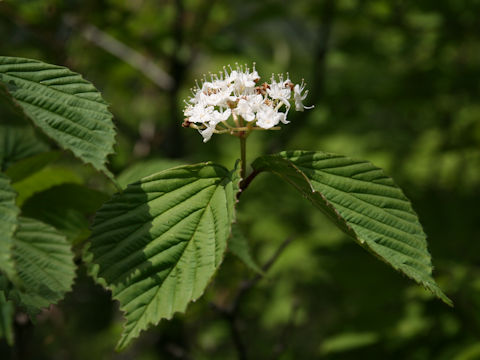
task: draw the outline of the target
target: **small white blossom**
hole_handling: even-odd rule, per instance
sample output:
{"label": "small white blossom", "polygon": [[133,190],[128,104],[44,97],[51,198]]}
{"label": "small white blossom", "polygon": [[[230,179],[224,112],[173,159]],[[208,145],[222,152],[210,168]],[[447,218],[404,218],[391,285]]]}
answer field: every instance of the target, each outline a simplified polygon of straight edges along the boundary
{"label": "small white blossom", "polygon": [[213,113],[213,117],[211,121],[217,124],[224,121],[228,120],[228,119],[231,115],[231,109],[227,109],[221,111],[215,110]]}
{"label": "small white blossom", "polygon": [[238,68],[237,66],[237,70],[233,70],[230,75],[229,80],[233,83],[233,87],[234,91],[237,95],[244,94],[253,94],[256,83],[260,78],[257,72],[254,67],[252,72],[246,67],[244,72],[242,67]]}
{"label": "small white blossom", "polygon": [[274,111],[276,110],[266,104],[262,105],[257,113],[257,125],[262,128],[269,129],[275,126],[280,122],[285,121],[285,113]]}
{"label": "small white blossom", "polygon": [[210,140],[215,130],[216,126],[217,125],[209,125],[203,130],[199,130],[200,133],[204,139],[203,142],[205,143]]}
{"label": "small white blossom", "polygon": [[191,105],[184,111],[184,115],[188,117],[190,122],[195,123],[205,123],[210,121],[212,115],[214,110],[214,106],[206,106],[201,103],[199,103],[192,106]]}
{"label": "small white blossom", "polygon": [[208,114],[209,118],[208,119],[208,124],[206,124],[206,129],[201,130],[200,128],[199,130],[200,134],[204,137],[204,142],[207,142],[211,137],[215,131],[218,123],[225,121],[231,116],[231,111],[232,110],[229,109],[222,111],[215,110]]}
{"label": "small white blossom", "polygon": [[245,120],[248,122],[255,120],[255,113],[249,101],[245,99],[240,99],[238,103],[236,108],[234,109],[234,113],[239,116],[240,116]]}
{"label": "small white blossom", "polygon": [[[234,98],[231,94],[233,89],[226,83],[222,80],[219,80],[218,83],[204,83],[202,89],[200,97],[205,104],[213,106],[221,106],[226,107],[229,100],[234,100]],[[225,85],[222,84],[225,83]]]}
{"label": "small white blossom", "polygon": [[288,124],[287,115],[291,106],[290,101],[293,95],[296,111],[312,108],[303,105],[302,101],[306,98],[308,91],[303,94],[305,86],[303,82],[299,85],[293,84],[288,77],[285,81],[282,74],[278,76],[279,82],[272,76],[270,83],[258,84],[260,79],[255,67],[251,70],[247,67],[243,68],[237,65],[236,69],[228,71],[225,67],[223,72],[210,75],[211,81],[207,81],[206,76],[200,86],[197,82],[196,88],[192,90],[192,96],[188,101],[184,110],[185,120],[182,126],[197,128],[206,143],[214,133],[228,133],[239,136],[246,136],[251,130],[266,129],[278,129],[277,124]]}
{"label": "small white blossom", "polygon": [[263,103],[263,97],[260,95],[250,95],[240,99],[235,109],[233,110],[235,114],[241,117],[248,122],[251,122],[255,120],[255,114],[258,110],[259,106]]}
{"label": "small white blossom", "polygon": [[308,94],[308,90],[307,89],[303,95],[302,94],[303,90],[304,92],[305,86],[303,79],[302,82],[299,86],[297,83],[294,87],[294,99],[295,103],[296,111],[304,111],[304,109],[311,109],[315,106],[308,106],[308,107],[303,105],[303,99],[304,101]]}
{"label": "small white blossom", "polygon": [[267,91],[268,94],[272,99],[279,100],[286,106],[288,112],[290,105],[289,100],[291,96],[292,89],[288,85],[291,80],[283,81],[283,76],[280,76],[280,82],[276,82],[272,75],[270,87]]}

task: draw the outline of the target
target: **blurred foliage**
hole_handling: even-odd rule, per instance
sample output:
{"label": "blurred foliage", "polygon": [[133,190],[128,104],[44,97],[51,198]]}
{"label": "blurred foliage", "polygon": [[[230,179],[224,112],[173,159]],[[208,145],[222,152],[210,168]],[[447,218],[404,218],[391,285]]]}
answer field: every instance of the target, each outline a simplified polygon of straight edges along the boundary
{"label": "blurred foliage", "polygon": [[[260,175],[240,200],[238,220],[258,263],[265,263],[287,236],[294,239],[263,279],[243,296],[237,320],[249,358],[258,359],[476,359],[480,358],[480,234],[478,204],[480,200],[480,0],[425,0],[420,2],[377,0],[262,1],[248,0],[128,0],[5,0],[0,2],[0,52],[4,55],[31,57],[72,68],[96,85],[110,104],[118,131],[116,155],[111,157],[111,170],[135,177],[136,170],[125,170],[139,161],[149,161],[153,167],[169,163],[189,163],[212,160],[231,167],[238,156],[238,143],[229,137],[218,137],[204,145],[196,131],[181,128],[183,103],[196,79],[227,64],[256,62],[260,74],[289,71],[293,82],[305,77],[310,93],[306,103],[316,105],[313,111],[289,115],[291,122],[280,132],[255,134],[249,138],[248,158],[285,149],[324,150],[370,160],[393,176],[412,201],[428,235],[437,280],[456,304],[452,310],[372,257],[347,238],[285,184],[270,175]],[[41,314],[34,327],[19,310],[16,315],[16,346],[10,349],[3,339],[0,345],[0,358],[20,359],[227,359],[237,357],[228,322],[211,309],[210,303],[229,304],[243,280],[256,276],[233,256],[228,256],[205,297],[182,314],[148,332],[123,354],[112,352],[121,329],[119,312],[109,296],[80,270],[73,290],[62,303]],[[145,65],[132,66],[127,57],[113,54],[98,35],[106,34],[149,59],[172,79],[172,85],[161,86],[144,74]],[[87,168],[72,164],[63,156],[44,171],[60,165],[75,172],[90,189],[111,193],[113,189]],[[0,139],[23,147],[34,134],[19,131]],[[85,223],[70,232],[72,241],[85,239]],[[25,207],[42,200],[42,191],[26,200]],[[2,170],[17,160],[1,154]],[[24,147],[30,157],[47,148],[37,149]],[[62,183],[61,176],[44,190]]]}

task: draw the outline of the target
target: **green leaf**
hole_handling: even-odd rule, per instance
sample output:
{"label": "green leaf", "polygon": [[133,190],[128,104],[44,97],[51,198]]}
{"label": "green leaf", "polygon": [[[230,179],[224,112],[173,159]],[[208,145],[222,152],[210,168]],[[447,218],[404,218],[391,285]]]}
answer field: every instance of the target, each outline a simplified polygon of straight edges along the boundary
{"label": "green leaf", "polygon": [[29,121],[27,117],[23,113],[21,109],[12,102],[6,88],[0,85],[0,122],[2,126],[6,125],[17,126],[30,126]]}
{"label": "green leaf", "polygon": [[57,151],[51,151],[47,152],[44,152],[22,159],[17,162],[13,163],[5,172],[7,176],[11,179],[12,183],[14,183],[24,179],[25,178],[40,170],[50,163],[56,160],[61,156],[61,152]]}
{"label": "green leaf", "polygon": [[2,173],[0,173],[0,270],[7,275],[9,279],[13,280],[16,276],[12,254],[13,239],[14,233],[17,227],[17,218],[20,212],[15,203],[16,194],[10,185],[10,179]]}
{"label": "green leaf", "polygon": [[263,274],[262,270],[257,264],[253,258],[251,254],[249,245],[247,240],[241,230],[237,224],[233,224],[232,229],[232,234],[228,241],[228,250],[232,252],[236,256],[246,265],[255,272],[259,274]]}
{"label": "green leaf", "polygon": [[252,165],[256,171],[269,171],[281,177],[292,185],[344,231],[351,236],[362,246],[391,266],[424,286],[447,304],[452,305],[452,301],[445,296],[432,277],[431,257],[427,248],[426,237],[417,216],[405,195],[383,171],[366,161],[361,161],[338,155],[318,152],[292,151],[258,158]]}
{"label": "green leaf", "polygon": [[222,262],[234,215],[234,206],[238,190],[239,176],[237,169],[230,174],[224,167],[208,163],[177,167],[150,176],[128,186],[124,192],[116,195],[100,209],[96,216],[92,229],[91,246],[86,257],[91,259],[100,282],[112,291],[113,298],[119,300],[121,310],[125,313],[126,323],[122,337],[117,348],[123,349],[144,330],[165,318],[169,319],[177,312],[184,312],[188,303],[199,298]]}
{"label": "green leaf", "polygon": [[48,150],[49,149],[47,145],[36,137],[33,128],[26,126],[12,126],[0,125],[0,170],[4,171],[8,169],[10,165],[20,160],[40,153]]}
{"label": "green leaf", "polygon": [[80,184],[83,180],[74,172],[70,169],[58,166],[48,166],[26,178],[12,185],[18,194],[16,201],[17,205],[21,207],[26,200],[35,194],[61,184],[66,183],[75,183]]}
{"label": "green leaf", "polygon": [[75,266],[70,245],[66,240],[64,236],[52,227],[36,220],[20,217],[19,227],[15,235],[13,254],[19,277],[22,281],[22,288],[15,287],[8,295],[23,307],[32,318],[42,309],[61,300],[71,288],[75,274]]}
{"label": "green leaf", "polygon": [[89,228],[90,226],[87,216],[92,215],[98,210],[103,203],[109,199],[108,195],[102,192],[90,189],[78,184],[62,184],[36,194],[26,200],[22,207],[22,214],[29,217],[42,221],[53,226],[67,236],[69,242],[75,244],[87,239],[90,234]]}
{"label": "green leaf", "polygon": [[15,309],[15,307],[12,301],[6,299],[4,291],[0,289],[0,339],[5,338],[8,345],[13,346],[14,342],[14,333],[13,324]]}
{"label": "green leaf", "polygon": [[324,339],[321,345],[320,352],[321,350],[322,355],[330,355],[333,353],[339,353],[346,352],[363,347],[370,346],[379,342],[381,337],[376,333],[372,332],[346,332]]}
{"label": "green leaf", "polygon": [[173,167],[183,165],[180,161],[168,159],[148,159],[150,160],[140,161],[129,167],[117,176],[117,180],[121,187],[123,188],[132,183],[139,180],[144,177]]}
{"label": "green leaf", "polygon": [[466,346],[464,345],[462,349],[460,349],[453,359],[456,360],[475,360],[480,358],[480,343],[477,341]]}
{"label": "green leaf", "polygon": [[34,123],[46,134],[59,144],[62,148],[70,150],[85,163],[89,163],[112,178],[113,177],[106,167],[107,156],[113,152],[113,146],[115,142],[115,132],[111,114],[108,110],[108,106],[94,86],[79,75],[64,67],[48,64],[35,60],[11,57],[0,57],[0,85],[3,85],[12,99]]}

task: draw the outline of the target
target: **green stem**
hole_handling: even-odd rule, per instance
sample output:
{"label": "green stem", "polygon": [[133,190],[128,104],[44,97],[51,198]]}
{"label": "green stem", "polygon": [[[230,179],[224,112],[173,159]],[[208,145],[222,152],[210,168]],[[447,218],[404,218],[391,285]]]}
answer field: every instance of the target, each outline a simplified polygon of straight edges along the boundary
{"label": "green stem", "polygon": [[246,136],[244,135],[239,137],[240,141],[241,161],[241,173],[240,173],[242,181],[245,179],[246,173]]}

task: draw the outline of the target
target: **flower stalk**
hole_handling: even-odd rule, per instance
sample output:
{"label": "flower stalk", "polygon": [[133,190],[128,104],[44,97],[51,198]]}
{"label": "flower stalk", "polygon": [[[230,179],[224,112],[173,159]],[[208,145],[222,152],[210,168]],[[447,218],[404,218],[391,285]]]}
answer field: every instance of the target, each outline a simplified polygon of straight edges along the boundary
{"label": "flower stalk", "polygon": [[243,135],[241,136],[239,136],[240,144],[241,164],[241,173],[240,173],[242,181],[241,179],[241,183],[242,182],[245,180],[246,176],[246,163],[247,165],[246,158],[246,142],[247,136]]}

